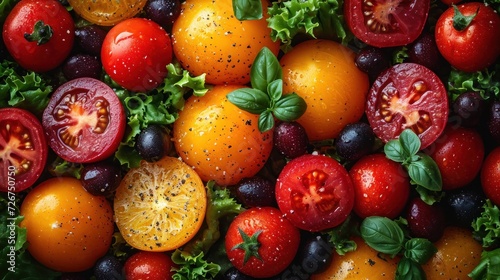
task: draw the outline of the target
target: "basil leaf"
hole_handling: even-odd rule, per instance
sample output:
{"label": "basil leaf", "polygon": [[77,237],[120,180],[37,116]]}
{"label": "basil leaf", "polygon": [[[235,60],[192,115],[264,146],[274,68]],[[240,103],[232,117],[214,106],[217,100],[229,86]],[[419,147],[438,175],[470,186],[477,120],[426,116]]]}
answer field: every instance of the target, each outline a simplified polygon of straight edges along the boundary
{"label": "basil leaf", "polygon": [[273,110],[274,116],[279,119],[283,121],[293,121],[297,119],[304,114],[307,108],[307,104],[298,94],[293,93],[284,96],[279,100],[277,101]]}
{"label": "basil leaf", "polygon": [[404,241],[404,233],[400,226],[394,221],[386,217],[372,216],[364,219],[360,227],[360,233],[365,242],[376,251],[394,256],[400,252],[403,247]]}
{"label": "basil leaf", "polygon": [[412,161],[408,166],[408,173],[413,183],[420,186],[432,191],[440,191],[442,188],[442,180],[441,175],[439,169],[437,165],[431,157],[425,154],[420,154],[420,159],[416,161]]}
{"label": "basil leaf", "polygon": [[406,151],[402,146],[399,140],[395,139],[396,140],[391,140],[387,142],[384,146],[384,152],[387,158],[391,159],[393,161],[402,163],[403,162],[407,161],[407,160],[409,156]]}
{"label": "basil leaf", "polygon": [[231,103],[235,105],[239,108],[254,114],[259,114],[265,111],[268,106],[270,101],[268,96],[266,93],[256,89],[248,88],[241,88],[233,91],[228,94],[227,98]]}
{"label": "basil leaf", "polygon": [[426,277],[425,273],[419,264],[415,262],[410,259],[404,257],[398,262],[398,266],[397,266],[395,279],[398,280],[419,280],[426,279]]}
{"label": "basil leaf", "polygon": [[272,102],[276,102],[277,101],[282,97],[283,87],[283,81],[280,79],[279,79],[271,82],[268,86],[267,92]]}
{"label": "basil leaf", "polygon": [[419,264],[423,264],[427,262],[437,251],[437,249],[434,244],[427,239],[421,238],[413,238],[409,240],[404,244],[405,251],[403,255],[407,258]]}
{"label": "basil leaf", "polygon": [[258,123],[258,127],[261,132],[265,132],[273,128],[274,126],[274,118],[271,112],[272,111],[263,111],[259,116]]}
{"label": "basil leaf", "polygon": [[277,58],[267,47],[263,47],[256,57],[251,68],[251,82],[252,88],[260,90],[266,92],[269,84],[273,81],[278,79],[282,79],[282,69]]}
{"label": "basil leaf", "polygon": [[232,3],[233,7],[233,11],[236,18],[241,21],[244,20],[254,20],[261,19],[263,16],[262,4],[261,0],[233,0]]}
{"label": "basil leaf", "polygon": [[401,133],[399,137],[399,141],[402,147],[410,156],[414,155],[419,151],[421,146],[421,142],[418,136],[410,129],[406,129],[401,132]]}
{"label": "basil leaf", "polygon": [[428,189],[418,185],[414,187],[420,197],[425,203],[429,205],[433,205],[436,202],[440,201],[444,195],[444,192],[440,191],[432,191]]}

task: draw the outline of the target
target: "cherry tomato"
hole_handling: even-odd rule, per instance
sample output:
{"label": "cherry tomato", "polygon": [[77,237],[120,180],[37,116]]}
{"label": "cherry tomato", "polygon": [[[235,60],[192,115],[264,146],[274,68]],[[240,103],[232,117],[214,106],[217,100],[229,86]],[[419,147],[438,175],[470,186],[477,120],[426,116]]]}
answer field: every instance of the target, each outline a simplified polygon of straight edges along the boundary
{"label": "cherry tomato", "polygon": [[126,119],[124,109],[115,92],[103,82],[92,78],[78,78],[61,85],[52,95],[48,105],[43,114],[42,124],[45,130],[50,147],[62,158],[70,162],[81,163],[100,161],[112,155],[118,147],[125,131]]}
{"label": "cherry tomato", "polygon": [[463,187],[470,183],[479,174],[485,153],[485,149],[482,138],[476,130],[469,128],[448,126],[441,135],[426,151],[434,160],[438,166],[442,177],[442,186],[444,190],[449,190]]}
{"label": "cherry tomato", "polygon": [[[454,67],[460,70],[468,72],[473,72],[481,70],[487,67],[497,60],[500,54],[500,23],[500,16],[490,7],[478,2],[471,2],[449,8],[441,14],[436,24],[435,31],[436,42],[439,50],[445,59]],[[456,20],[455,7],[465,16],[471,16],[475,15],[469,25],[462,26],[458,28],[453,25]]]}
{"label": "cherry tomato", "polygon": [[273,42],[270,36],[270,30],[267,25],[267,2],[262,0],[263,16],[260,20],[250,20],[240,21],[234,17],[233,5],[231,0],[187,0],[182,5],[182,12],[174,23],[172,29],[173,47],[175,55],[183,67],[195,76],[206,74],[206,82],[212,84],[235,84],[244,85],[250,81],[250,70],[256,56],[263,47],[268,47],[276,56],[279,51],[280,41]]}
{"label": "cherry tomato", "polygon": [[97,25],[108,26],[114,25],[139,13],[143,8],[147,2],[147,0],[122,0],[118,1],[112,0],[95,0],[91,1],[69,0],[68,1],[75,12],[88,21]]}
{"label": "cherry tomato", "polygon": [[180,157],[199,174],[203,181],[215,180],[219,185],[226,186],[237,184],[241,179],[251,177],[257,174],[264,166],[271,153],[273,146],[273,130],[261,133],[258,128],[258,115],[243,111],[227,100],[226,95],[235,90],[242,87],[233,85],[227,86],[219,85],[212,88],[202,97],[192,96],[186,101],[185,105],[173,127],[173,139],[176,150]]}
{"label": "cherry tomato", "polygon": [[377,137],[385,142],[397,138],[404,129],[410,128],[418,135],[421,141],[421,148],[424,149],[437,139],[446,126],[448,115],[448,98],[446,89],[438,76],[426,67],[412,63],[402,63],[393,66],[380,74],[373,84],[370,90],[366,107],[366,113],[369,123]]}
{"label": "cherry tomato", "polygon": [[345,220],[353,208],[354,202],[354,190],[352,182],[346,169],[339,163],[335,160],[327,156],[306,154],[288,162],[279,175],[276,185],[276,198],[280,209],[285,215],[296,227],[310,231],[319,231],[337,226]]}
{"label": "cherry tomato", "polygon": [[15,108],[4,108],[0,110],[0,191],[5,192],[19,192],[28,188],[34,184],[40,176],[44,169],[47,158],[48,152],[46,140],[41,123],[35,116],[26,110]]}
{"label": "cherry tomato", "polygon": [[336,138],[340,132],[347,124],[356,122],[363,116],[366,97],[369,87],[369,80],[367,74],[358,69],[355,64],[355,53],[346,47],[336,42],[325,40],[310,40],[297,45],[283,56],[280,61],[283,71],[283,92],[286,94],[294,92],[301,96],[307,104],[306,112],[297,120],[306,130],[309,140],[314,141]]}
{"label": "cherry tomato", "polygon": [[94,196],[85,191],[79,180],[68,177],[58,177],[46,180],[29,192],[21,204],[20,214],[25,217],[20,226],[27,229],[28,250],[33,257],[42,264],[57,271],[68,272],[83,271],[91,268],[98,259],[105,255],[110,247],[114,230],[113,215],[110,203],[103,197]]}
{"label": "cherry tomato", "polygon": [[487,197],[495,204],[500,206],[500,147],[497,147],[490,152],[486,157],[483,163],[480,173],[480,177],[483,190]]}
{"label": "cherry tomato", "polygon": [[402,167],[402,165],[389,159],[383,154],[372,154],[364,157],[357,161],[350,170],[349,173],[353,183],[355,196],[354,201],[354,212],[363,219],[369,216],[384,216],[392,219],[397,217],[401,212],[405,206],[408,200],[410,192],[410,180],[408,175]]}
{"label": "cherry tomato", "polygon": [[165,280],[172,279],[173,273],[175,272],[171,270],[176,267],[175,263],[171,260],[170,256],[164,253],[156,252],[139,251],[128,258],[125,263],[123,268],[124,272],[125,278],[129,280],[138,280],[142,279],[157,280]]}
{"label": "cherry tomato", "polygon": [[349,28],[356,37],[367,44],[377,47],[383,47],[400,46],[408,44],[414,41],[421,33],[425,25],[430,6],[430,1],[426,0],[395,1],[379,0],[363,1],[361,0],[346,0],[344,4],[344,10],[345,20]]}
{"label": "cherry tomato", "polygon": [[263,207],[261,208],[251,208],[240,214],[231,222],[225,237],[225,247],[227,255],[233,266],[245,274],[253,277],[260,278],[275,276],[285,269],[289,266],[296,254],[299,247],[300,239],[300,231],[288,221],[278,209],[271,207]]}
{"label": "cherry tomato", "polygon": [[164,29],[154,22],[150,20],[141,18],[132,18],[119,23],[108,32],[104,40],[101,51],[101,59],[103,67],[107,74],[116,82],[121,86],[132,91],[148,91],[153,89],[162,83],[167,74],[166,66],[172,61],[172,45],[171,40],[168,34]]}
{"label": "cherry tomato", "polygon": [[7,49],[12,56],[23,68],[38,72],[45,72],[53,69],[60,65],[66,58],[69,54],[72,48],[74,40],[74,23],[71,16],[64,6],[61,5],[59,1],[53,0],[24,0],[17,3],[7,17],[3,27],[3,40]]}

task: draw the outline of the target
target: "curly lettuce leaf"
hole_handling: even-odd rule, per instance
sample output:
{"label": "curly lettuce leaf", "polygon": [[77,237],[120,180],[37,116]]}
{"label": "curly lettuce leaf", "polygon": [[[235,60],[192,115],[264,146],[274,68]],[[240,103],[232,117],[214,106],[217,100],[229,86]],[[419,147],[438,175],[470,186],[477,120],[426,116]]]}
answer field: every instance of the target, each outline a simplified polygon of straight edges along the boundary
{"label": "curly lettuce leaf", "polygon": [[286,51],[290,49],[294,37],[299,34],[305,34],[315,38],[322,38],[338,40],[345,44],[352,39],[352,35],[348,31],[345,25],[342,8],[343,0],[314,0],[308,1],[298,0],[274,1],[272,6],[268,8],[269,19],[267,19],[268,25],[271,29],[271,39],[281,41],[283,50]]}
{"label": "curly lettuce leaf", "polygon": [[451,71],[449,76],[447,86],[449,95],[454,101],[460,94],[471,91],[479,92],[484,99],[495,98],[500,98],[500,64],[497,64],[490,68],[480,71],[469,73],[453,69]]}
{"label": "curly lettuce leaf", "polygon": [[172,255],[172,261],[180,267],[176,269],[173,269],[177,272],[171,277],[175,280],[203,280],[214,279],[220,270],[220,266],[214,263],[208,262],[204,259],[204,253],[200,252],[196,255],[183,254],[180,250],[176,250]]}
{"label": "curly lettuce leaf", "polygon": [[76,179],[80,179],[82,170],[83,170],[83,164],[72,163],[65,160],[59,157],[56,157],[56,158],[50,165],[48,170],[53,176],[58,177],[68,176],[76,178]]}
{"label": "curly lettuce leaf", "polygon": [[479,263],[468,276],[474,280],[493,279],[500,279],[500,248],[490,251],[482,251],[481,258]]}
{"label": "curly lettuce leaf", "polygon": [[491,202],[488,198],[483,206],[483,210],[480,216],[472,222],[473,233],[476,239],[481,240],[483,247],[487,248],[498,245],[500,244],[500,209],[495,205]]}
{"label": "curly lettuce leaf", "polygon": [[28,110],[40,117],[51,98],[49,96],[52,91],[52,87],[48,83],[40,74],[30,71],[26,71],[20,68],[20,66],[13,62],[4,59],[0,64],[0,108],[5,107],[16,107]]}

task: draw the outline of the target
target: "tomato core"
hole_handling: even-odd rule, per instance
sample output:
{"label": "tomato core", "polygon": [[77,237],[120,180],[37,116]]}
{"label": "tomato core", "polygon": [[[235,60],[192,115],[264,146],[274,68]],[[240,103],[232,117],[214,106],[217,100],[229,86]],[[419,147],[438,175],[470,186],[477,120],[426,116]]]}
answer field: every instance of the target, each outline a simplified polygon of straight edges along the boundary
{"label": "tomato core", "polygon": [[325,185],[328,178],[328,174],[320,170],[314,170],[304,174],[300,180],[304,189],[296,189],[291,191],[291,199],[294,209],[298,210],[302,210],[305,212],[310,211],[310,208],[316,208],[317,211],[323,212],[327,212],[331,211],[337,207],[339,203],[339,199],[332,193],[326,193]]}

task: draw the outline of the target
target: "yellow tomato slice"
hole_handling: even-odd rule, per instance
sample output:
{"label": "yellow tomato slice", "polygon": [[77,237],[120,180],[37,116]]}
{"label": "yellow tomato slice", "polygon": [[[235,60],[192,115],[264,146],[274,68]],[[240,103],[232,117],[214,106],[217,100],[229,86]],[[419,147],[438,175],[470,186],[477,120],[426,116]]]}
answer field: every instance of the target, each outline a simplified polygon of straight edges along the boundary
{"label": "yellow tomato slice", "polygon": [[79,15],[90,22],[98,25],[107,26],[114,25],[123,20],[134,16],[143,9],[147,1],[145,0],[122,0],[118,1],[114,0],[95,0],[91,1],[85,0],[68,0],[68,1],[78,15]]}
{"label": "yellow tomato slice", "polygon": [[177,158],[166,157],[156,162],[150,162],[142,161],[139,167],[130,169],[124,177],[115,194],[114,203],[115,220],[119,230],[126,242],[133,247],[145,251],[167,251],[176,249],[188,242],[197,232],[203,223],[207,204],[205,186],[195,171]]}

